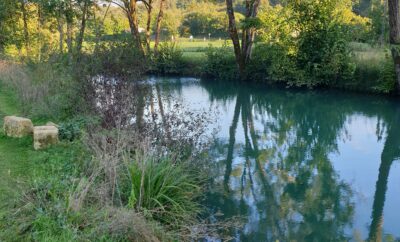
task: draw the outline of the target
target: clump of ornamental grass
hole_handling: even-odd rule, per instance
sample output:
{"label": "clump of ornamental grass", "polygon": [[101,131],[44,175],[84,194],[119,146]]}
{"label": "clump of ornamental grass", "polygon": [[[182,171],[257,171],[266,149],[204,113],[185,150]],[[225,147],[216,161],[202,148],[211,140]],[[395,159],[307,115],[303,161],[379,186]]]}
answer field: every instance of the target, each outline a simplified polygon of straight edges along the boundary
{"label": "clump of ornamental grass", "polygon": [[201,208],[198,202],[202,190],[201,183],[201,179],[184,163],[173,163],[169,157],[153,158],[155,157],[145,157],[145,158],[132,164],[129,169],[131,178],[131,189],[128,206],[148,214],[153,218],[162,223],[175,228],[194,220],[196,216],[201,212]]}

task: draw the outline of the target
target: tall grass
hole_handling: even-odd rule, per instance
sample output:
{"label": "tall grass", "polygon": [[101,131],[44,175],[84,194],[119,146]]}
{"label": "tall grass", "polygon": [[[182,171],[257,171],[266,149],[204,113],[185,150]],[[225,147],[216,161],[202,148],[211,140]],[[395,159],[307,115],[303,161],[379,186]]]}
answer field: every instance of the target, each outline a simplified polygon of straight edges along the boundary
{"label": "tall grass", "polygon": [[21,106],[21,112],[25,115],[36,118],[59,119],[66,118],[75,114],[84,107],[82,104],[82,86],[83,82],[76,81],[72,76],[72,70],[66,66],[64,62],[60,59],[53,59],[46,62],[28,65],[24,65],[9,61],[4,61],[0,60],[0,78],[5,86],[13,89],[18,97],[17,100]]}
{"label": "tall grass", "polygon": [[354,55],[353,59],[356,65],[356,69],[353,80],[350,82],[346,83],[344,87],[348,89],[381,93],[391,93],[395,88],[395,83],[394,68],[390,54],[389,49],[378,46],[375,47],[367,44],[357,43],[352,43],[351,46]]}
{"label": "tall grass", "polygon": [[161,222],[170,226],[179,227],[183,223],[187,223],[197,215],[201,211],[199,203],[195,201],[199,198],[201,188],[199,185],[199,180],[195,174],[188,171],[187,165],[183,164],[172,164],[168,157],[164,157],[160,159],[155,159],[151,156],[141,161],[134,162],[130,168],[131,182],[131,191],[129,199],[129,207],[135,208],[146,213],[150,213],[152,217]]}

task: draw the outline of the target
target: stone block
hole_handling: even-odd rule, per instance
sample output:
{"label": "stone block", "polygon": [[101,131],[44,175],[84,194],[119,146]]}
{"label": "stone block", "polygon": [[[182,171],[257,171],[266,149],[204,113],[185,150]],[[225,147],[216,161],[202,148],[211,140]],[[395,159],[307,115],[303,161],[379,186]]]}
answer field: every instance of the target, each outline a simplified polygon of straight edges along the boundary
{"label": "stone block", "polygon": [[10,137],[18,137],[18,138],[26,136],[31,135],[33,131],[33,124],[31,120],[26,118],[19,117],[13,116],[6,116],[4,119],[4,124],[3,126],[5,134]]}
{"label": "stone block", "polygon": [[46,126],[53,126],[58,128],[59,126],[56,124],[52,122],[48,122],[47,121]]}
{"label": "stone block", "polygon": [[53,126],[37,126],[33,128],[34,145],[34,149],[37,150],[46,148],[59,142],[58,134],[59,132],[57,127]]}

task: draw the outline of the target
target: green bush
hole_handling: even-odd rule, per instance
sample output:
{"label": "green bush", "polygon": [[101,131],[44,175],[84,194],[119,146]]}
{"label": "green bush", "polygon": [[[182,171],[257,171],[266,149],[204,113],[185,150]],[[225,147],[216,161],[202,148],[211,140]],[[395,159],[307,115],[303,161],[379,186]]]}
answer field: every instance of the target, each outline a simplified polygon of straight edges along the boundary
{"label": "green bush", "polygon": [[206,77],[219,79],[224,80],[234,80],[238,78],[238,72],[237,67],[232,49],[225,44],[221,48],[209,47],[206,53],[207,59],[203,67],[203,73]]}
{"label": "green bush", "polygon": [[[271,81],[280,81],[290,85],[311,87],[318,86],[335,86],[342,82],[353,79],[355,67],[351,60],[351,53],[348,45],[349,39],[349,23],[345,21],[349,16],[344,13],[351,13],[346,2],[323,0],[318,2],[311,0],[298,1],[289,0],[285,8],[279,5],[262,9],[259,17],[258,36],[259,43],[254,47],[252,59],[248,69],[248,74],[254,78]],[[347,10],[342,12],[337,10]]]}
{"label": "green bush", "polygon": [[179,49],[175,42],[168,42],[160,44],[158,52],[154,54],[153,61],[155,67],[155,71],[159,73],[166,74],[179,74],[183,67],[183,62],[184,64],[183,57],[182,59],[183,54],[180,48]]}
{"label": "green bush", "polygon": [[253,53],[254,53],[248,68],[248,75],[254,80],[258,81],[279,82],[283,82],[289,85],[295,85],[302,80],[303,73],[297,69],[295,60],[294,56],[289,55],[286,47],[276,44],[258,44],[254,49]]}
{"label": "green bush", "polygon": [[85,120],[81,119],[77,119],[79,120],[72,120],[65,122],[61,123],[59,126],[59,136],[61,140],[65,140],[72,141],[76,139],[81,137],[82,131],[82,129],[85,124]]}
{"label": "green bush", "polygon": [[396,80],[395,67],[392,59],[391,56],[387,55],[385,61],[381,63],[379,75],[376,86],[373,87],[373,91],[374,90],[380,93],[389,93],[393,92],[396,88]]}
{"label": "green bush", "polygon": [[75,69],[76,75],[81,78],[84,78],[101,75],[123,78],[130,77],[128,78],[141,77],[147,69],[147,61],[137,49],[132,42],[128,41],[123,42],[112,42],[99,44],[95,49],[93,53],[82,55]]}
{"label": "green bush", "polygon": [[338,24],[333,23],[333,24],[325,27],[317,28],[312,31],[306,31],[299,35],[299,43],[297,55],[297,62],[298,68],[305,71],[305,79],[299,84],[304,85],[309,87],[321,85],[328,85],[332,86],[337,85],[338,82],[345,80],[352,79],[355,70],[355,66],[352,62],[350,52],[347,44],[347,40],[343,37],[345,35]]}

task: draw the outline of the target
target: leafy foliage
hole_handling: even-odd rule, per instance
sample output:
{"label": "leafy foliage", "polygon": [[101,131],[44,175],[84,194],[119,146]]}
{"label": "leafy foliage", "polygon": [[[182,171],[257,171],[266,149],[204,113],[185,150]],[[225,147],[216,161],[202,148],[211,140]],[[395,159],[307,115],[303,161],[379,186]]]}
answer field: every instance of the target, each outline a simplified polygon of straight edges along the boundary
{"label": "leafy foliage", "polygon": [[251,61],[249,67],[249,76],[253,79],[257,81],[280,82],[286,83],[289,85],[298,85],[303,79],[304,74],[297,68],[296,64],[296,60],[294,55],[289,54],[287,46],[283,46],[279,44],[258,44],[254,49],[254,53]]}
{"label": "leafy foliage", "polygon": [[204,75],[208,77],[221,79],[224,80],[233,80],[237,79],[238,74],[234,55],[232,51],[231,47],[229,47],[225,44],[223,47],[219,48],[212,47],[210,46],[207,50],[206,55],[208,60],[204,63],[203,70]]}
{"label": "leafy foliage", "polygon": [[209,34],[214,37],[223,37],[227,36],[227,17],[223,7],[216,5],[212,3],[194,3],[188,8],[190,9],[184,17],[180,26],[180,34],[183,36],[188,37],[192,35],[196,37],[209,37]]}
{"label": "leafy foliage", "polygon": [[82,134],[82,130],[85,126],[87,124],[87,120],[83,118],[78,118],[80,119],[76,119],[61,123],[58,128],[59,128],[59,136],[61,140],[73,141],[80,138]]}
{"label": "leafy foliage", "polygon": [[348,31],[346,19],[343,11],[339,13],[338,9],[345,8],[347,1],[326,0],[320,1],[299,1],[291,0],[286,7],[277,6],[264,8],[259,18],[260,22],[258,32],[260,37],[258,46],[254,50],[253,59],[248,72],[260,79],[264,79],[272,81],[283,81],[290,85],[311,87],[325,85],[335,86],[338,82],[352,78],[355,69],[348,46]]}
{"label": "leafy foliage", "polygon": [[175,42],[167,42],[166,43],[162,43],[159,47],[158,53],[155,54],[153,60],[154,60],[154,64],[157,71],[164,74],[178,74],[180,70],[181,70],[183,65],[182,52]]}
{"label": "leafy foliage", "polygon": [[377,85],[372,88],[376,91],[382,93],[390,93],[394,91],[396,87],[396,77],[394,64],[391,58],[391,56],[387,55],[386,54],[386,58],[384,62],[383,61],[380,67],[380,71]]}

